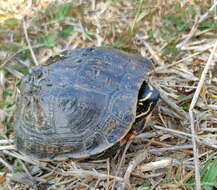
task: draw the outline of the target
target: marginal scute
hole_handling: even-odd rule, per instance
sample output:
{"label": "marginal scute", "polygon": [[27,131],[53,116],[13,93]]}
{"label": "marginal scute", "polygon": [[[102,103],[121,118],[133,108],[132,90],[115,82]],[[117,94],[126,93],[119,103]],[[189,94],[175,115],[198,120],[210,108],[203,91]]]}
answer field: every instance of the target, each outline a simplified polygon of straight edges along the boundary
{"label": "marginal scute", "polygon": [[18,100],[15,120],[16,130],[16,146],[18,150],[37,158],[42,159],[53,159],[64,158],[81,159],[101,153],[111,150],[113,146],[118,147],[117,145],[127,134],[133,126],[135,119],[138,93],[143,81],[147,79],[147,72],[152,69],[152,64],[147,60],[141,56],[128,53],[113,48],[103,47],[94,47],[66,51],[55,57],[48,60],[47,64],[43,66],[37,66],[32,69],[32,73],[24,77],[21,83],[20,89],[21,93]]}
{"label": "marginal scute", "polygon": [[111,129],[107,134],[106,132],[106,137],[109,143],[113,144],[113,143],[117,142],[120,138],[120,134],[126,134],[124,133],[128,132],[128,128],[127,130],[123,125],[119,124],[120,125],[116,125],[116,127]]}
{"label": "marginal scute", "polygon": [[128,132],[130,129],[127,124],[123,124],[117,117],[111,114],[107,113],[107,117],[106,117],[104,122],[102,124],[101,122],[102,130],[107,140],[110,144],[117,142],[121,137],[120,138],[120,134],[124,134]]}
{"label": "marginal scute", "polygon": [[86,150],[88,154],[93,155],[99,153],[104,150],[105,147],[109,145],[108,144],[106,141],[105,137],[100,133],[94,133],[94,134],[87,138],[85,142],[85,144]]}

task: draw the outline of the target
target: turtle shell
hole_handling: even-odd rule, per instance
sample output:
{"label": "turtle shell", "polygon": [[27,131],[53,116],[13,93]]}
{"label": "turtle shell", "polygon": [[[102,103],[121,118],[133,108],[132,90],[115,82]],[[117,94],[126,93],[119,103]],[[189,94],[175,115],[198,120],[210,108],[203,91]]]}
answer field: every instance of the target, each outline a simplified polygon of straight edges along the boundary
{"label": "turtle shell", "polygon": [[127,53],[117,49],[105,47],[96,47],[92,48],[83,48],[64,52],[60,55],[49,59],[46,66],[37,66],[33,68],[31,74],[25,76],[21,82],[20,91],[20,96],[18,100],[15,120],[16,130],[16,146],[18,150],[34,157],[41,159],[53,159],[59,160],[65,158],[80,159],[87,158],[93,155],[99,154],[117,144],[124,138],[132,127],[135,120],[138,95],[139,90],[142,84],[147,78],[147,74],[152,68],[151,62],[139,55]]}

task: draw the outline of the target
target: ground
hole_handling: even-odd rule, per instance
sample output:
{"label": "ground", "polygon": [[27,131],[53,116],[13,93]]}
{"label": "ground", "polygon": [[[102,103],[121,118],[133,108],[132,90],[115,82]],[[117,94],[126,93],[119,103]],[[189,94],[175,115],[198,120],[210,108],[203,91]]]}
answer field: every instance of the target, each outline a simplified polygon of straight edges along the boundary
{"label": "ground", "polygon": [[[217,14],[216,1],[176,0],[161,1],[153,0],[118,0],[54,1],[50,0],[42,1],[7,0],[0,2],[0,152],[0,183],[1,189],[98,189],[138,189],[142,190],[151,189],[203,189],[207,190],[217,188],[217,63]],[[93,46],[108,46],[122,49],[129,52],[138,53],[152,60],[156,69],[150,73],[150,82],[161,92],[161,99],[156,108],[147,122],[144,132],[131,140],[117,152],[116,157],[103,160],[80,162],[76,162],[69,160],[61,162],[42,162],[28,157],[15,150],[13,142],[14,134],[14,112],[16,108],[16,101],[19,94],[19,82],[22,77],[30,72],[34,65],[44,64],[50,56],[56,55],[65,50]]]}

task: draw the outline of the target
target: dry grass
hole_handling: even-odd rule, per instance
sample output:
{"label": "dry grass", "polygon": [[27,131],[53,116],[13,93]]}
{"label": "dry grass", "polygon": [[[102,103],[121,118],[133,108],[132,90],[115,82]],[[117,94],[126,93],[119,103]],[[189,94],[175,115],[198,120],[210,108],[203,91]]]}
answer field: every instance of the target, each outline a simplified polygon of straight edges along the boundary
{"label": "dry grass", "polygon": [[[67,190],[76,189],[114,189],[158,189],[206,189],[217,187],[217,94],[217,11],[216,7],[217,1],[185,1],[171,0],[167,1],[139,0],[130,0],[122,1],[118,0],[60,1],[18,1],[9,0],[0,2],[0,115],[0,189],[62,189]],[[153,60],[155,64],[155,69],[150,75],[150,82],[161,91],[161,100],[148,122],[144,132],[127,143],[123,148],[119,150],[114,158],[104,160],[81,162],[68,161],[47,163],[32,159],[16,151],[13,144],[14,129],[13,116],[17,96],[19,92],[19,80],[30,71],[32,66],[44,63],[51,56],[68,49],[88,46],[112,46],[131,52],[137,52]]]}

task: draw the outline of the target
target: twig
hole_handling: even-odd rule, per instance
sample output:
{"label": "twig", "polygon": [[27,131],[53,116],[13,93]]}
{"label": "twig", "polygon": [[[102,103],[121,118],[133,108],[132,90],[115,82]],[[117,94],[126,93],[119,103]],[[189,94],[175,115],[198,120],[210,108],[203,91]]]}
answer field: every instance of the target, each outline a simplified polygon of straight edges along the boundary
{"label": "twig", "polygon": [[76,176],[83,177],[87,176],[85,177],[90,176],[96,178],[98,178],[102,180],[106,180],[107,178],[114,179],[118,181],[120,181],[124,182],[124,179],[120,177],[109,175],[101,173],[99,173],[94,171],[90,171],[81,169],[77,169],[75,170],[67,171],[62,174],[64,176]]}
{"label": "twig", "polygon": [[129,178],[132,172],[136,167],[136,166],[146,159],[148,158],[146,157],[150,154],[146,152],[148,151],[143,151],[145,152],[141,153],[132,160],[129,164],[124,176],[125,181],[128,182],[129,180]]}
{"label": "twig", "polygon": [[[5,150],[1,151],[5,154],[6,154],[19,159],[24,161],[28,163],[30,163],[46,170],[51,171],[51,169],[45,166],[47,164],[45,163],[40,162],[37,160],[33,160],[27,157],[12,151]],[[44,163],[44,167],[43,165]]]}
{"label": "twig", "polygon": [[212,60],[214,56],[215,52],[217,48],[217,41],[216,41],[213,48],[211,53],[209,57],[205,67],[203,71],[200,79],[196,90],[191,103],[189,110],[193,110],[194,107],[197,101],[200,94],[201,89],[203,86],[205,79],[206,76],[210,66],[212,62]]}
{"label": "twig", "polygon": [[0,146],[0,151],[3,150],[15,150],[15,146],[13,145],[7,145],[5,146]]}
{"label": "twig", "polygon": [[[25,47],[21,49],[19,49],[19,50],[8,57],[7,58],[1,65],[2,66],[6,65],[11,59],[15,58],[18,54],[23,52],[29,49],[29,47]],[[32,46],[33,50],[35,48],[39,48],[45,46],[43,44],[40,44]]]}
{"label": "twig", "polygon": [[[192,138],[192,135],[181,131],[178,131],[176,130],[163,127],[154,125],[155,126],[151,126],[154,128],[165,131],[169,133],[174,135],[175,136],[185,139],[189,139]],[[212,148],[217,149],[217,145],[209,143],[209,142],[203,140],[199,140],[202,138],[196,137],[195,137],[198,143]]]}
{"label": "twig", "polygon": [[22,166],[25,172],[29,179],[30,181],[31,179],[31,184],[36,185],[36,181],[34,179],[25,165],[20,159],[19,162]]}
{"label": "twig", "polygon": [[164,133],[160,131],[157,132],[148,132],[142,133],[134,137],[133,136],[133,140],[144,139],[152,138],[155,137],[160,136]]}
{"label": "twig", "polygon": [[150,178],[161,177],[165,175],[163,172],[159,173],[148,174],[144,174],[141,172],[133,172],[130,174],[139,178],[146,179]]}
{"label": "twig", "polygon": [[0,161],[3,165],[7,167],[7,169],[11,172],[13,172],[13,167],[7,162],[0,157]]}
{"label": "twig", "polygon": [[158,169],[164,168],[170,166],[168,165],[172,165],[173,159],[170,158],[166,159],[165,159],[153,162],[150,162],[146,164],[142,165],[136,168],[144,172],[147,171],[152,171]]}
{"label": "twig", "polygon": [[198,14],[196,18],[195,17],[195,22],[193,26],[194,27],[192,27],[190,32],[184,40],[185,41],[180,42],[182,43],[177,44],[177,46],[176,47],[181,49],[193,36],[195,33],[199,24],[198,20],[199,22]]}
{"label": "twig", "polygon": [[140,165],[142,166],[137,167],[137,169],[143,172],[156,170],[159,169],[165,168],[171,165],[173,166],[177,166],[183,164],[178,160],[170,158],[165,158],[165,159],[152,162],[151,162],[144,164]]}
{"label": "twig", "polygon": [[[110,158],[108,158],[107,161],[107,175],[110,175]],[[109,190],[109,186],[110,180],[108,176],[107,179],[106,190]]]}
{"label": "twig", "polygon": [[183,116],[182,118],[178,113],[177,115],[177,111],[176,113],[173,109],[167,108],[169,107],[159,105],[159,110],[163,113],[165,114],[163,115],[167,115],[175,119],[184,120]]}
{"label": "twig", "polygon": [[96,0],[93,0],[91,1],[92,5],[92,10],[93,12],[96,8]]}
{"label": "twig", "polygon": [[199,24],[203,22],[205,20],[206,20],[209,14],[209,13],[213,11],[217,5],[217,1],[214,2],[214,3],[210,8],[204,15],[200,16],[200,19],[196,19],[196,21],[187,37],[186,36],[185,40],[178,44],[177,45],[176,47],[179,48],[181,48],[192,38],[196,31],[198,26],[199,26]]}
{"label": "twig", "polygon": [[195,172],[196,189],[199,190],[201,190],[200,174],[199,170],[199,166],[198,151],[196,141],[196,135],[194,125],[194,117],[193,112],[194,106],[195,106],[199,96],[202,88],[204,84],[205,79],[210,66],[212,62],[212,60],[214,56],[214,54],[217,48],[217,41],[216,41],[208,60],[204,69],[202,73],[201,77],[194,95],[192,101],[190,105],[189,112],[191,128],[192,137],[192,141],[194,154]]}
{"label": "twig", "polygon": [[121,169],[123,163],[124,163],[126,155],[127,149],[128,151],[130,144],[131,146],[132,140],[132,139],[128,141],[126,145],[123,153],[118,167],[116,174],[116,176],[118,176]]}
{"label": "twig", "polygon": [[[193,149],[194,157],[195,173],[195,174],[196,190],[201,190],[200,172],[199,161],[198,154],[198,150],[196,142],[196,135],[194,127],[194,121],[193,114],[192,110],[189,110],[190,121],[191,127],[192,139]],[[190,107],[191,109],[191,106]]]}
{"label": "twig", "polygon": [[163,61],[159,58],[158,53],[156,53],[149,43],[146,41],[143,42],[143,43],[148,49],[151,55],[156,62],[162,66],[163,65],[164,65]]}
{"label": "twig", "polygon": [[[128,141],[126,145],[123,153],[119,164],[117,170],[115,174],[115,176],[119,176],[121,168],[125,160],[126,153],[128,149],[132,142],[132,139]],[[112,190],[114,189],[116,182],[114,179],[112,186]]]}
{"label": "twig", "polygon": [[76,180],[73,178],[69,178],[71,179],[60,182],[54,184],[55,187],[58,186],[67,184],[71,182],[74,182]]}
{"label": "twig", "polygon": [[3,144],[12,144],[13,142],[13,140],[9,139],[7,140],[0,140],[0,145]]}
{"label": "twig", "polygon": [[203,52],[209,50],[209,49],[214,47],[214,43],[213,42],[209,42],[211,43],[208,43],[200,45],[186,46],[181,49],[184,50],[191,50],[192,51],[193,50],[199,52]]}
{"label": "twig", "polygon": [[198,55],[202,53],[203,52],[197,52],[195,53],[190,55],[186,57],[184,57],[184,58],[170,64],[167,64],[156,67],[153,71],[149,72],[150,74],[155,73],[159,73],[163,71],[163,70],[167,70],[169,68],[177,65],[184,62],[185,61]]}
{"label": "twig", "polygon": [[158,89],[160,92],[161,99],[171,108],[182,118],[180,119],[188,119],[188,115],[186,114],[184,110],[183,110],[168,98],[164,92],[164,91],[158,88]]}
{"label": "twig", "polygon": [[170,146],[159,148],[152,148],[145,150],[148,152],[157,152],[166,151],[170,151],[179,150],[189,154],[192,154],[192,152],[185,152],[184,150],[188,149],[192,149],[193,148],[192,145],[177,145],[171,146],[170,144]]}
{"label": "twig", "polygon": [[167,188],[172,189],[179,189],[181,185],[182,186],[183,185],[185,181],[186,181],[192,176],[194,171],[190,171],[187,175],[176,184],[173,184],[163,185],[162,188],[166,188],[167,190]]}
{"label": "twig", "polygon": [[32,57],[35,64],[35,65],[39,65],[38,61],[37,60],[33,50],[29,39],[26,25],[25,18],[23,20],[23,29],[26,41],[27,41],[28,47],[30,51]]}
{"label": "twig", "polygon": [[212,4],[212,8],[211,6],[210,8],[205,14],[200,17],[199,23],[200,23],[206,20],[209,14],[209,13],[213,11],[217,5],[217,1],[215,1],[213,5]]}

